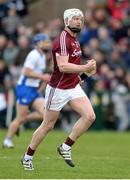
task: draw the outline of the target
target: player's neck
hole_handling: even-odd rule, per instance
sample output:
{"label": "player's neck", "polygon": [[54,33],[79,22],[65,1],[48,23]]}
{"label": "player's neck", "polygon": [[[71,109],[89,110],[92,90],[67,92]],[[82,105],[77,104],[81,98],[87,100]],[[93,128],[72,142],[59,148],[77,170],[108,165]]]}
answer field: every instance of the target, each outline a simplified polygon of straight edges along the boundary
{"label": "player's neck", "polygon": [[71,36],[76,37],[77,35],[78,34],[73,32],[67,27],[65,27],[65,29]]}
{"label": "player's neck", "polygon": [[37,51],[41,54],[44,54],[43,50],[37,47],[37,49],[36,47]]}

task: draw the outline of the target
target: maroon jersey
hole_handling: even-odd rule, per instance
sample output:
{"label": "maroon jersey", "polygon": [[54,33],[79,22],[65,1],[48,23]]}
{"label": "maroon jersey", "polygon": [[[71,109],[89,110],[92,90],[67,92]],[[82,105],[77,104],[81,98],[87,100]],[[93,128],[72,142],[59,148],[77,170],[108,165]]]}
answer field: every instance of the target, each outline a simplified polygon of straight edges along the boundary
{"label": "maroon jersey", "polygon": [[69,57],[69,62],[75,64],[79,65],[80,63],[81,52],[80,45],[76,38],[70,35],[67,31],[63,30],[59,37],[55,39],[55,40],[53,44],[52,52],[54,64],[54,71],[52,74],[51,79],[49,85],[55,88],[66,89],[70,89],[75,87],[79,82],[78,73],[68,73],[60,72],[60,71],[57,64],[56,58],[56,54],[62,55],[64,56],[68,55]]}

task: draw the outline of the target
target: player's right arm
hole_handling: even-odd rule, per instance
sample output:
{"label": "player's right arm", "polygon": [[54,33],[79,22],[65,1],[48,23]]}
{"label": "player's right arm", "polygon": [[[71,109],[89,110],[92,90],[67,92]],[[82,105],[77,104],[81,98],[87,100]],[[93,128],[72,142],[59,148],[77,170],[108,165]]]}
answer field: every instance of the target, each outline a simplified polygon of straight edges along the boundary
{"label": "player's right arm", "polygon": [[80,73],[84,72],[86,73],[88,72],[89,74],[96,69],[96,61],[93,59],[89,60],[88,63],[87,63],[84,65],[79,65],[71,63],[69,63],[69,56],[62,56],[58,54],[56,54],[56,58],[57,64],[59,68],[59,69],[61,72],[70,73]]}
{"label": "player's right arm", "polygon": [[50,75],[46,73],[42,74],[38,73],[31,69],[26,67],[24,67],[23,69],[23,73],[22,71],[23,75],[25,75],[27,77],[37,79],[39,79],[43,81],[48,82],[50,79]]}
{"label": "player's right arm", "polygon": [[33,51],[31,51],[28,55],[25,61],[24,66],[22,72],[23,75],[30,78],[39,79],[43,81],[48,82],[50,79],[50,75],[46,73],[43,74],[36,71],[37,61],[38,58],[36,54],[35,55]]}
{"label": "player's right arm", "polygon": [[60,72],[69,73],[80,73],[89,71],[89,72],[94,70],[95,68],[96,70],[96,61],[94,59],[90,60],[84,65],[80,65],[72,63],[69,62],[69,55],[71,47],[71,41],[66,37],[66,33],[63,31],[60,36],[59,43],[55,44],[57,43],[53,44],[56,45],[52,47],[54,47],[54,50],[56,58],[57,64],[59,68]]}

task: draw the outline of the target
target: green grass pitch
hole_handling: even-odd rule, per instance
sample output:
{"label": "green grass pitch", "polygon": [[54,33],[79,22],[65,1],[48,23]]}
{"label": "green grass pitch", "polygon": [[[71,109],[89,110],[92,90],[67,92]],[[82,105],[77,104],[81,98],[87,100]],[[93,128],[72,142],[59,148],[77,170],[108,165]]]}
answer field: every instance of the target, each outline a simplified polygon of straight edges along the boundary
{"label": "green grass pitch", "polygon": [[[74,160],[76,167],[72,168],[66,165],[65,163],[57,153],[56,148],[65,138],[67,134],[61,131],[52,131],[47,137],[43,143],[38,148],[34,158],[34,165],[35,171],[24,171],[21,165],[20,160],[23,154],[24,153],[32,135],[33,131],[24,130],[21,134],[19,138],[15,137],[14,139],[15,147],[14,149],[6,149],[0,148],[0,179],[62,179],[107,179],[105,178],[112,179],[125,179],[130,178],[130,132],[123,133],[111,132],[94,132],[90,131],[81,137],[74,146],[73,149],[72,156]],[[6,132],[4,130],[0,130],[0,139],[1,145]]]}

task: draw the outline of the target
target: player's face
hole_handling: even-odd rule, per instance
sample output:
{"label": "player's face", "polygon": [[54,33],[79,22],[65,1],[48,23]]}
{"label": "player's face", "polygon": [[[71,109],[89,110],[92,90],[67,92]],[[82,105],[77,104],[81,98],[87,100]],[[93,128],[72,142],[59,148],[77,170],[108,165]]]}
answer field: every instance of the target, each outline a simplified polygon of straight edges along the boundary
{"label": "player's face", "polygon": [[37,47],[44,51],[45,50],[50,50],[51,48],[51,41],[50,40],[46,40],[44,41],[40,41],[37,45]]}
{"label": "player's face", "polygon": [[73,28],[77,28],[81,30],[83,26],[84,22],[84,20],[82,16],[74,16],[69,22],[69,26]]}

